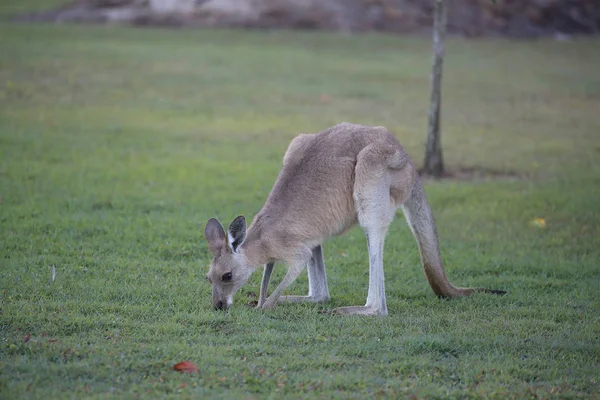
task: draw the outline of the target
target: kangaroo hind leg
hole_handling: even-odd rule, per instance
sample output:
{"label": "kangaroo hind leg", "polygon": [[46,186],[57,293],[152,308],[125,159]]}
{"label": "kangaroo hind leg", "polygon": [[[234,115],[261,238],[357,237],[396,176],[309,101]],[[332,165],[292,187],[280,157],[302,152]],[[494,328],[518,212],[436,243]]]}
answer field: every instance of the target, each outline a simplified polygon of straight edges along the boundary
{"label": "kangaroo hind leg", "polygon": [[359,154],[355,171],[354,198],[359,223],[366,235],[368,247],[369,261],[369,282],[367,300],[365,306],[354,306],[337,308],[334,311],[340,314],[349,315],[355,314],[364,315],[387,315],[387,309],[385,291],[383,261],[384,243],[388,228],[393,219],[397,207],[390,194],[390,172],[387,164],[388,160],[381,148],[374,145],[369,145]]}

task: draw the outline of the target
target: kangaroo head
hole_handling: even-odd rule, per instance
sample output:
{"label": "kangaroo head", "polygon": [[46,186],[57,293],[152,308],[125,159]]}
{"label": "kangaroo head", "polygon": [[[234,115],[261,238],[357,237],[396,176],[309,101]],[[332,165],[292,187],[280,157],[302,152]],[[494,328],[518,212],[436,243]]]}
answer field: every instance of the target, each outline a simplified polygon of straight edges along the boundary
{"label": "kangaroo head", "polygon": [[230,307],[233,301],[233,295],[248,279],[253,271],[253,269],[244,255],[240,248],[246,237],[246,222],[244,216],[238,216],[230,225],[226,234],[221,224],[214,218],[209,219],[205,228],[205,237],[208,242],[209,248],[213,256],[209,271],[206,277],[212,285],[212,302],[215,309],[226,309]]}

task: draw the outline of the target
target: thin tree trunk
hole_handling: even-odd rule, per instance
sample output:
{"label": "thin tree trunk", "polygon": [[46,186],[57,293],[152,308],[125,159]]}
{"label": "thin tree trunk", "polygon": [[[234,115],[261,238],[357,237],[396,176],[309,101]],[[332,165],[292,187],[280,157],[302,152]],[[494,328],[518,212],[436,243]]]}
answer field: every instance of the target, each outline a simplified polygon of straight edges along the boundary
{"label": "thin tree trunk", "polygon": [[441,95],[441,90],[442,72],[444,52],[444,39],[446,28],[446,14],[444,0],[435,0],[433,35],[433,63],[430,78],[430,105],[428,123],[428,128],[424,167],[423,171],[427,174],[437,177],[441,177],[444,172],[444,166],[442,153],[440,123]]}

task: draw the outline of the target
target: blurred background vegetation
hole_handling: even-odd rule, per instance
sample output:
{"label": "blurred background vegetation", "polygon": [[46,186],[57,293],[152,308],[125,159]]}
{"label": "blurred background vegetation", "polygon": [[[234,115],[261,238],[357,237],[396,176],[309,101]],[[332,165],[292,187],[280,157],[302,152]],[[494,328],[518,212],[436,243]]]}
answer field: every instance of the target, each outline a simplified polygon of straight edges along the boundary
{"label": "blurred background vegetation", "polygon": [[[409,0],[76,0],[68,3],[57,1],[26,0],[21,2],[6,2],[0,9],[15,14],[33,9],[49,8],[59,4],[63,6],[49,11],[20,14],[17,18],[23,20],[65,21],[149,25],[192,26],[217,26],[224,27],[322,29],[349,32],[380,31],[403,33],[429,32],[433,19],[433,1]],[[454,0],[448,2],[448,29],[450,33],[468,36],[497,35],[516,37],[528,37],[554,35],[559,37],[575,34],[600,34],[600,3],[595,0]]]}

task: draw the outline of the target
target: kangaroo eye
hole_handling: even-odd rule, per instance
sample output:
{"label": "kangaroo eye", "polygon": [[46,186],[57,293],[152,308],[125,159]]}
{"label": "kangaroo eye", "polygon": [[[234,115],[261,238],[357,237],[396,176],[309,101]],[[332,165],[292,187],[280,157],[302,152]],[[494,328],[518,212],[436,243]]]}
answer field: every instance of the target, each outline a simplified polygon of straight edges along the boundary
{"label": "kangaroo eye", "polygon": [[223,282],[224,281],[231,281],[232,277],[232,273],[230,272],[223,274],[221,278]]}

